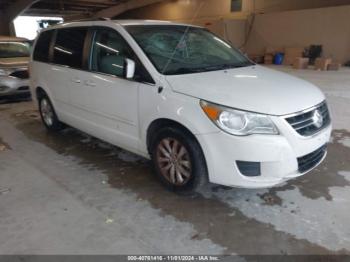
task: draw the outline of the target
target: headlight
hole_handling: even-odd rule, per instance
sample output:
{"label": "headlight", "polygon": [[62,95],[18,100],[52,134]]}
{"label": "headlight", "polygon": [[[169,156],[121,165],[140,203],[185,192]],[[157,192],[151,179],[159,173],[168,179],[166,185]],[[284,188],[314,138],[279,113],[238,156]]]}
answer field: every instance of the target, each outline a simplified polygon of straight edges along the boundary
{"label": "headlight", "polygon": [[200,104],[202,108],[208,117],[221,129],[228,133],[239,136],[244,136],[254,134],[264,134],[275,135],[279,134],[278,129],[271,120],[269,116],[261,114],[247,112],[213,104],[205,101],[201,101]]}

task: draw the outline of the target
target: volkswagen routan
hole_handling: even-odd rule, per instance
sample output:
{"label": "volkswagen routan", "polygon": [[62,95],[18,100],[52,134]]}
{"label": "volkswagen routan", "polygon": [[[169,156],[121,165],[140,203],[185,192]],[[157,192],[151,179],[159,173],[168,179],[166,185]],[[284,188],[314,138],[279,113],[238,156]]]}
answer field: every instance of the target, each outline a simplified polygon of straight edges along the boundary
{"label": "volkswagen routan", "polygon": [[152,160],[156,174],[167,187],[179,191],[195,190],[208,182],[234,187],[253,188],[271,187],[306,174],[320,164],[326,156],[331,130],[331,119],[323,93],[311,83],[255,64],[229,43],[202,27],[159,21],[126,20],[122,21],[100,21],[67,22],[42,31],[36,41],[30,64],[32,95],[37,102],[43,123],[49,131],[59,130],[66,124],[107,142]]}

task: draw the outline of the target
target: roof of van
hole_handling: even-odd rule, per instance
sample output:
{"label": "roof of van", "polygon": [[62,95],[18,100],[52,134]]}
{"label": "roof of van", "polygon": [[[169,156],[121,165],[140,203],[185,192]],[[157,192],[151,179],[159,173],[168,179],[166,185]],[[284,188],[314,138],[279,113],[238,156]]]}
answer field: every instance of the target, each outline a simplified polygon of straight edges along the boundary
{"label": "roof of van", "polygon": [[123,26],[134,25],[178,25],[189,26],[189,24],[179,23],[171,22],[171,21],[153,20],[112,20],[112,22],[119,24]]}
{"label": "roof of van", "polygon": [[29,41],[28,39],[24,38],[15,37],[9,36],[1,36],[0,34],[0,41],[3,42],[24,42]]}
{"label": "roof of van", "polygon": [[154,20],[117,20],[99,19],[95,19],[97,20],[90,19],[92,20],[87,20],[75,21],[67,22],[49,27],[48,29],[53,29],[68,26],[82,26],[87,23],[95,22],[106,23],[106,24],[111,23],[117,24],[122,26],[137,25],[171,25],[190,26],[197,27],[199,26],[180,23],[176,23],[168,21]]}

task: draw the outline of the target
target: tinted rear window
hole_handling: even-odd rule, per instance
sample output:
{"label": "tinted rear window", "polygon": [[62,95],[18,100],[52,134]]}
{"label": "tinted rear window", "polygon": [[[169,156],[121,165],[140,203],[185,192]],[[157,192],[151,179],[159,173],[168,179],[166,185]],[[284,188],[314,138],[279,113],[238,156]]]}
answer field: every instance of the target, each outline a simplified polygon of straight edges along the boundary
{"label": "tinted rear window", "polygon": [[33,59],[37,61],[44,62],[49,62],[49,54],[50,44],[53,34],[54,31],[52,30],[48,31],[46,31],[40,34],[39,38],[36,44],[33,56]]}
{"label": "tinted rear window", "polygon": [[74,68],[82,68],[83,55],[84,43],[87,32],[87,29],[83,28],[71,28],[69,29],[62,29],[58,30],[57,34],[56,41],[54,48],[54,56],[53,63],[68,66]]}

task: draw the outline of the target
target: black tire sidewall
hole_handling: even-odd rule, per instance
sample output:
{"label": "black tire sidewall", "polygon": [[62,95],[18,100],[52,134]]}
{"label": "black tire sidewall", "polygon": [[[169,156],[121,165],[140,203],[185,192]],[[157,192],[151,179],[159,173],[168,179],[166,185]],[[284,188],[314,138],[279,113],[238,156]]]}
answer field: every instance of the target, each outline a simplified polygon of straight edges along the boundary
{"label": "black tire sidewall", "polygon": [[[155,171],[157,175],[160,180],[169,190],[177,192],[191,192],[199,190],[200,188],[208,182],[207,176],[207,169],[205,159],[201,148],[199,144],[196,140],[192,135],[177,128],[169,127],[159,130],[153,137],[151,144],[151,151],[152,159]],[[191,179],[184,185],[180,186],[175,185],[171,183],[165,178],[163,176],[160,171],[156,157],[157,151],[157,145],[165,138],[173,138],[179,141],[187,150],[189,154],[192,167]]]}

